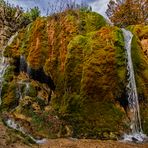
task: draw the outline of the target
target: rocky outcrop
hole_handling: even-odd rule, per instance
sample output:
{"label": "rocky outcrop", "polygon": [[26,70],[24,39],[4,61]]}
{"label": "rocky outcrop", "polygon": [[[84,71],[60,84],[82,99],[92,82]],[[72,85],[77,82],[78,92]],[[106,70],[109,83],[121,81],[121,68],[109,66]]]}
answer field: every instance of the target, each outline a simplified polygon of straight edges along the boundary
{"label": "rocky outcrop", "polygon": [[[124,46],[124,40],[122,32],[120,28],[108,26],[102,16],[94,12],[84,11],[73,11],[69,10],[60,14],[56,14],[46,18],[39,18],[34,22],[23,29],[19,33],[12,44],[5,49],[5,56],[12,58],[9,69],[6,71],[5,78],[5,82],[2,94],[3,103],[2,104],[3,110],[14,110],[11,113],[16,120],[23,125],[23,123],[27,125],[29,124],[32,129],[28,129],[33,135],[41,137],[53,137],[72,136],[82,138],[116,139],[124,132],[129,130],[129,120],[126,113],[128,108],[127,102],[126,89],[127,82],[126,57]],[[142,117],[144,130],[147,134],[147,117],[145,116],[147,112],[147,98],[148,91],[147,89],[143,89],[148,81],[148,74],[147,76],[148,67],[147,60],[142,49],[142,45],[140,41],[143,37],[137,35],[135,30],[131,28],[131,29],[135,35],[132,42],[132,53],[137,82],[138,92],[142,110]],[[16,67],[21,65],[20,58],[24,54],[24,68],[29,70],[20,70]],[[34,130],[40,126],[46,127],[37,131]],[[29,82],[29,89],[26,91],[28,80]],[[50,100],[49,105],[47,100]],[[146,38],[145,34],[142,35]]]}

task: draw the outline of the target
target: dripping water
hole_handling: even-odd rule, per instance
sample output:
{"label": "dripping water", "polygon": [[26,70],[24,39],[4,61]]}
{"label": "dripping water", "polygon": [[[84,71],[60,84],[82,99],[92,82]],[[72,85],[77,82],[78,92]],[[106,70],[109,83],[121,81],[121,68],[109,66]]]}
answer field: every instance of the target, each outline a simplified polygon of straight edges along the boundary
{"label": "dripping water", "polygon": [[[27,80],[27,81],[25,80],[25,81],[19,80],[17,83],[18,84],[18,88],[16,93],[19,95],[19,100],[22,100],[24,97],[27,96],[30,88],[30,82]],[[24,88],[24,89],[21,88]],[[24,90],[24,89],[26,89]]]}
{"label": "dripping water", "polygon": [[[4,80],[3,77],[7,68],[8,68],[9,64],[9,58],[5,57],[4,56],[4,51],[7,46],[11,46],[9,45],[13,42],[14,38],[18,35],[17,31],[9,40],[7,43],[7,44],[4,48],[0,50],[0,106],[2,102],[1,97],[2,97],[1,95],[3,83]],[[36,139],[29,134],[28,135],[26,131],[25,133],[25,129],[18,124],[12,119],[9,119],[5,120],[6,123],[9,127],[21,132],[25,135],[29,137],[35,142],[39,144],[45,143],[46,141],[46,139],[42,139],[40,140]],[[19,81],[21,82],[17,82],[19,83],[19,87],[18,89],[20,98],[24,98],[23,97],[21,90],[21,85],[25,85],[25,94],[26,96],[29,90],[29,82],[25,82]],[[24,64],[25,60],[23,56],[21,56],[20,70],[23,69],[23,70],[25,69],[25,65]]]}
{"label": "dripping water", "polygon": [[22,82],[21,79],[18,83],[17,81],[18,86],[18,90],[19,98],[21,101],[23,98],[22,89],[21,91],[22,86]]}
{"label": "dripping water", "polygon": [[[23,97],[27,96],[29,91],[30,85],[29,80],[29,75],[27,76],[28,78],[25,80],[20,80],[17,82],[18,86],[18,93],[20,97],[19,96],[20,100],[23,99]],[[25,56],[24,55],[20,55],[20,62],[19,71],[24,73],[25,72],[26,74],[28,67],[28,66],[26,62]],[[25,90],[22,90],[22,87],[25,86]]]}
{"label": "dripping water", "polygon": [[2,84],[4,80],[3,77],[7,68],[8,68],[9,64],[9,58],[7,58],[4,56],[4,52],[5,48],[11,44],[16,36],[17,36],[18,33],[16,32],[9,40],[7,44],[4,48],[0,50],[0,106],[2,102],[1,97],[3,96],[1,96],[3,84]]}
{"label": "dripping water", "polygon": [[143,142],[146,137],[147,136],[143,134],[141,123],[140,113],[138,97],[137,89],[135,79],[134,70],[132,61],[131,50],[131,44],[133,36],[133,35],[130,31],[123,29],[122,30],[124,36],[125,46],[127,57],[127,62],[128,80],[128,84],[126,90],[127,88],[128,101],[130,116],[130,123],[131,133],[129,135],[125,134],[124,136],[124,140],[127,141],[136,141]]}
{"label": "dripping water", "polygon": [[26,60],[24,55],[21,55],[20,58],[20,64],[19,71],[22,72],[26,72],[27,67]]}
{"label": "dripping water", "polygon": [[25,84],[25,96],[27,96],[29,91],[30,85],[29,81],[28,83],[27,81]]}

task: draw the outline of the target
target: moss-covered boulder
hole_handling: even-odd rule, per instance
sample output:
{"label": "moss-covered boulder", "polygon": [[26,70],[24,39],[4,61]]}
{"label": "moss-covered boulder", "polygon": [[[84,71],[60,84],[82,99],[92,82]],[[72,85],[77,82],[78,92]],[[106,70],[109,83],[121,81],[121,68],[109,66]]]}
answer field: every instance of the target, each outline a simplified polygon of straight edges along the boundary
{"label": "moss-covered boulder", "polygon": [[[5,49],[5,56],[12,58],[10,65],[11,66],[5,76],[6,77],[5,88],[9,87],[3,90],[3,107],[6,111],[11,106],[13,109],[12,115],[22,126],[26,123],[32,128],[27,130],[36,136],[54,137],[71,136],[82,138],[116,139],[122,134],[130,130],[129,124],[130,122],[126,113],[128,106],[128,101],[126,93],[127,78],[126,53],[124,47],[124,41],[123,34],[120,28],[114,27],[107,25],[103,17],[94,12],[76,11],[69,10],[46,18],[39,18],[31,24],[20,31],[12,44]],[[141,39],[148,37],[142,32],[140,36],[136,33],[136,29],[132,26],[129,28],[133,31],[134,35],[132,42],[132,54],[141,109],[143,127],[146,134],[148,130],[147,127],[147,104],[148,94],[147,90],[148,74],[147,76],[148,66],[147,59],[142,48]],[[24,56],[26,70],[22,71],[18,69],[17,71],[14,69],[21,65],[21,56]],[[29,77],[31,72],[33,72],[34,77]],[[45,81],[47,76],[51,80],[46,82]],[[44,75],[39,74],[41,70]],[[17,105],[13,106],[17,101]],[[18,81],[21,82],[18,86]],[[20,95],[23,98],[20,100]]]}

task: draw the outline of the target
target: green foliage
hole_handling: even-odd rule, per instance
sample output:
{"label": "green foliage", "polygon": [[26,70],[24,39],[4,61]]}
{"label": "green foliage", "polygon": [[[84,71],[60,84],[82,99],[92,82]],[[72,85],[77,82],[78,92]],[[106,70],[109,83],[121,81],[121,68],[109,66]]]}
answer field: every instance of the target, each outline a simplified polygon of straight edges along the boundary
{"label": "green foliage", "polygon": [[31,21],[35,21],[37,17],[41,16],[40,15],[40,11],[38,7],[35,7],[31,9],[30,12],[30,19]]}
{"label": "green foliage", "polygon": [[[46,74],[50,76],[54,82],[56,88],[51,96],[51,101],[49,106],[46,106],[48,97],[46,94],[45,88],[39,83],[32,81],[29,89],[25,97],[25,85],[22,86],[21,91],[22,89],[23,98],[14,112],[14,115],[24,123],[28,122],[32,128],[31,132],[35,135],[43,135],[51,137],[55,137],[60,130],[66,131],[61,120],[66,122],[66,125],[69,125],[73,131],[73,135],[80,138],[85,137],[90,138],[111,139],[111,137],[117,138],[124,130],[128,130],[124,123],[126,120],[126,116],[124,111],[117,101],[117,98],[122,99],[121,96],[124,93],[126,84],[126,61],[123,35],[121,29],[115,27],[107,26],[103,17],[94,12],[78,10],[77,11],[69,10],[54,15],[47,18],[48,19],[39,17],[26,28],[21,30],[17,38],[6,50],[7,55],[13,59],[21,55],[25,55],[26,60],[33,69],[43,68]],[[146,91],[142,90],[142,86],[147,80],[147,66],[143,55],[141,51],[140,40],[136,36],[133,37],[132,46],[132,54],[138,87],[138,91],[142,95],[146,96]],[[13,104],[6,102],[18,97],[10,93],[17,89],[17,86],[5,90],[9,85],[5,83],[3,97],[8,107]],[[140,38],[146,38],[147,28],[145,28],[143,32],[142,27],[132,28],[134,26],[131,26],[131,30],[140,30]],[[13,73],[7,72],[6,77],[7,81],[11,81]],[[60,119],[58,119],[52,114],[54,110]],[[19,75],[19,80],[25,80]],[[10,86],[14,83],[12,79]],[[11,64],[15,64],[13,60]],[[21,117],[25,117],[23,121]]]}
{"label": "green foliage", "polygon": [[29,21],[29,23],[36,20],[38,16],[39,18],[40,14],[40,11],[38,7],[33,7],[35,8],[31,8],[29,12],[28,10],[25,14],[24,12],[23,18],[24,16],[23,20],[24,18],[24,23],[28,24]]}
{"label": "green foliage", "polygon": [[11,29],[10,35],[9,33],[8,36],[11,36],[11,32],[12,34],[14,33],[19,29],[24,26],[21,21],[22,19],[23,11],[21,7],[14,7],[14,6],[9,4],[9,3],[2,0],[1,0],[0,5],[1,11],[0,16],[0,20],[3,20],[3,22],[0,22],[4,25],[8,25]]}
{"label": "green foliage", "polygon": [[148,1],[146,0],[122,0],[124,1],[119,0],[113,1],[115,0],[110,0],[109,5],[108,3],[108,8],[106,12],[107,15],[113,23],[117,26],[122,27],[126,27],[130,25],[143,24],[147,24],[148,22],[148,17],[147,13],[148,5]]}
{"label": "green foliage", "polygon": [[14,74],[13,69],[14,71],[14,66],[9,66],[6,70],[4,76],[4,80],[8,82],[12,81],[13,79]]}
{"label": "green foliage", "polygon": [[18,99],[19,99],[17,95],[16,96],[16,91],[17,87],[16,86],[16,82],[15,81],[11,81],[13,82],[9,83],[9,86],[6,82],[4,85],[3,90],[3,94],[4,92],[2,99],[2,108],[8,110],[10,110],[14,108],[18,105]]}
{"label": "green foliage", "polygon": [[14,7],[14,5],[9,4],[9,3],[2,0],[1,0],[0,5],[0,17],[1,23],[3,26],[7,26],[8,28],[7,30],[7,34],[8,38],[12,36],[11,35],[18,31],[20,29],[27,26],[31,22],[36,20],[36,18],[40,16],[40,11],[38,7],[31,8],[30,11],[29,11],[25,13],[24,12],[22,8],[23,7],[16,6],[18,7]]}

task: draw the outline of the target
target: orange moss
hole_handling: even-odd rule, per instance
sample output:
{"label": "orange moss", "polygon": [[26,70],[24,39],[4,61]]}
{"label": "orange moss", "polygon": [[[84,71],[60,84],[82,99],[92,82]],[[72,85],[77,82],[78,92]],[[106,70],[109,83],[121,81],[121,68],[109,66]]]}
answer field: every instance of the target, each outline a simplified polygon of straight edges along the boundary
{"label": "orange moss", "polygon": [[[44,54],[44,50],[48,50],[47,49],[43,49],[44,45],[45,46],[43,41],[42,39],[43,37],[41,36],[46,36],[46,31],[45,34],[43,34],[44,30],[46,30],[46,20],[40,18],[38,19],[32,24],[31,29],[31,33],[30,37],[29,42],[30,45],[28,49],[28,54],[29,52],[27,59],[28,63],[30,66],[31,67],[35,69],[38,69],[43,66],[43,65],[45,61],[45,57],[48,56]],[[44,47],[47,48],[49,47]]]}

